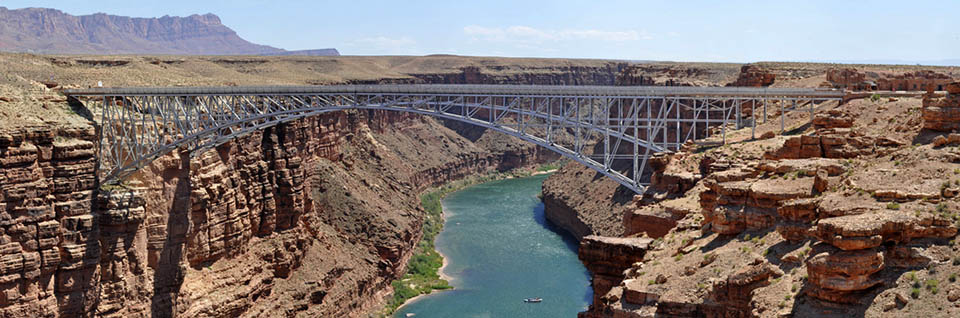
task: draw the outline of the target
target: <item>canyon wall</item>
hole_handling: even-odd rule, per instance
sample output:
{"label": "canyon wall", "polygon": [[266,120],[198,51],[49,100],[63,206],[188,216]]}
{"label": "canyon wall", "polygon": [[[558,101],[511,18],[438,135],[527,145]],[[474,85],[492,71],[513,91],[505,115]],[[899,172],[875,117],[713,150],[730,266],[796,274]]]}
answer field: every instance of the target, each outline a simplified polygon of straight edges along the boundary
{"label": "canyon wall", "polygon": [[882,91],[924,91],[931,87],[938,91],[944,90],[946,84],[956,80],[950,75],[930,70],[923,70],[899,73],[862,71],[855,68],[844,68],[840,69],[831,69],[826,72],[826,80],[830,87],[859,91],[881,90]]}
{"label": "canyon wall", "polygon": [[493,153],[479,147],[431,119],[398,113],[340,112],[295,121],[253,133],[187,160],[186,154],[172,153],[157,159],[122,186],[98,192],[94,188],[94,126],[63,127],[45,126],[6,130],[0,136],[0,160],[5,184],[0,209],[3,214],[3,289],[0,316],[72,317],[77,316],[131,317],[142,316],[177,316],[204,317],[289,315],[328,316],[357,316],[377,309],[392,280],[400,276],[421,234],[422,215],[417,194],[430,186],[496,169],[504,162],[536,163],[540,152]]}

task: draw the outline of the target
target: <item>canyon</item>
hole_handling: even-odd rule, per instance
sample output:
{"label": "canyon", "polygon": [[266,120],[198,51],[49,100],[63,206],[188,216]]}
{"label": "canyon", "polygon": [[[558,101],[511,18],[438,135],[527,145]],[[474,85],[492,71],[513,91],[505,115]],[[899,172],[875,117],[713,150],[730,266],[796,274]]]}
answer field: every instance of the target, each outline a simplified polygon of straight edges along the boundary
{"label": "canyon", "polygon": [[[0,54],[0,167],[0,220],[0,316],[73,317],[199,316],[366,316],[381,309],[392,280],[401,276],[421,234],[423,215],[417,194],[432,186],[490,171],[502,171],[558,159],[557,155],[511,138],[470,126],[409,114],[351,111],[302,119],[260,131],[200,154],[172,153],[151,163],[122,187],[97,187],[94,173],[97,136],[93,121],[99,110],[61,97],[59,89],[93,86],[99,80],[109,86],[242,85],[306,85],[348,83],[490,83],[573,85],[755,85],[816,87],[825,81],[830,65],[786,64],[635,63],[593,60],[476,58],[452,56],[408,57],[259,57],[59,56]],[[953,130],[950,118],[936,114],[953,112],[955,96],[933,92],[922,98],[856,100],[819,110],[811,125],[807,114],[786,114],[792,133],[780,134],[775,114],[758,127],[759,140],[749,140],[749,130],[729,132],[726,146],[658,155],[652,163],[651,190],[640,196],[578,164],[568,163],[543,184],[547,218],[582,241],[580,256],[594,276],[594,300],[585,317],[641,317],[655,312],[677,316],[769,316],[783,313],[922,312],[952,292],[946,281],[956,248],[946,242],[956,235],[956,224],[938,208],[956,214],[955,185],[940,186],[953,174],[956,138],[922,128]],[[907,272],[926,279],[940,278],[944,292],[917,299],[905,295]],[[955,68],[937,68],[942,74],[960,74]]]}

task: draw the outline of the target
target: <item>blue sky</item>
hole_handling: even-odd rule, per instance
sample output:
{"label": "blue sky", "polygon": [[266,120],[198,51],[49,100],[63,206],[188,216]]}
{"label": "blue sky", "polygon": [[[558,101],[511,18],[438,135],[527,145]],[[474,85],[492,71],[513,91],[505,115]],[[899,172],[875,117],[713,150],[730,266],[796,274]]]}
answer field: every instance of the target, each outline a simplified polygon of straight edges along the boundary
{"label": "blue sky", "polygon": [[456,1],[412,1],[188,0],[143,1],[127,0],[104,0],[94,1],[2,0],[0,5],[10,8],[51,7],[73,14],[105,13],[141,17],[214,13],[247,40],[291,50],[334,47],[346,55],[421,55],[438,53],[491,56],[556,57],[648,60],[752,62],[757,61],[847,61],[916,63],[960,59],[960,1],[886,1],[588,1],[568,0],[546,1]]}

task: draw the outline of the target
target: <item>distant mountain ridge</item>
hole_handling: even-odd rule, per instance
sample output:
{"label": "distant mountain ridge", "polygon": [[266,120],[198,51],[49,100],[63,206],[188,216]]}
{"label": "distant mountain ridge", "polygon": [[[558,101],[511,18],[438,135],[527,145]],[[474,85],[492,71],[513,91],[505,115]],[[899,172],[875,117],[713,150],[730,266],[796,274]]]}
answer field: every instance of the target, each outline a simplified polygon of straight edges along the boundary
{"label": "distant mountain ridge", "polygon": [[335,49],[293,51],[252,43],[241,38],[230,28],[222,24],[220,18],[214,14],[194,15],[186,17],[134,18],[100,13],[89,15],[74,16],[55,9],[41,8],[30,8],[11,10],[0,6],[0,51],[48,54],[128,54],[193,55],[340,55]]}

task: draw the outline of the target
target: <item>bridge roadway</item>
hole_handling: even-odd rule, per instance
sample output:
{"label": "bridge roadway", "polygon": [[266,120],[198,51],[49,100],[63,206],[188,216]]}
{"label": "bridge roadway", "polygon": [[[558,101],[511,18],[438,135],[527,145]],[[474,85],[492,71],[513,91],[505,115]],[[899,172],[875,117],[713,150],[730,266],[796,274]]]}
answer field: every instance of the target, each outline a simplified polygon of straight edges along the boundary
{"label": "bridge roadway", "polygon": [[804,110],[812,114],[815,107],[825,102],[840,101],[844,95],[842,91],[794,88],[603,86],[485,85],[415,85],[379,85],[104,88],[65,90],[64,95],[83,101],[99,117],[100,133],[98,176],[100,184],[120,182],[153,160],[178,148],[196,154],[257,130],[327,112],[352,109],[367,110],[404,111],[464,122],[502,132],[539,145],[590,167],[639,193],[644,191],[647,160],[653,153],[676,150],[686,141],[707,138],[717,134],[724,140],[726,129],[755,128],[757,116],[766,121],[768,105],[781,111],[781,129],[785,112]]}

